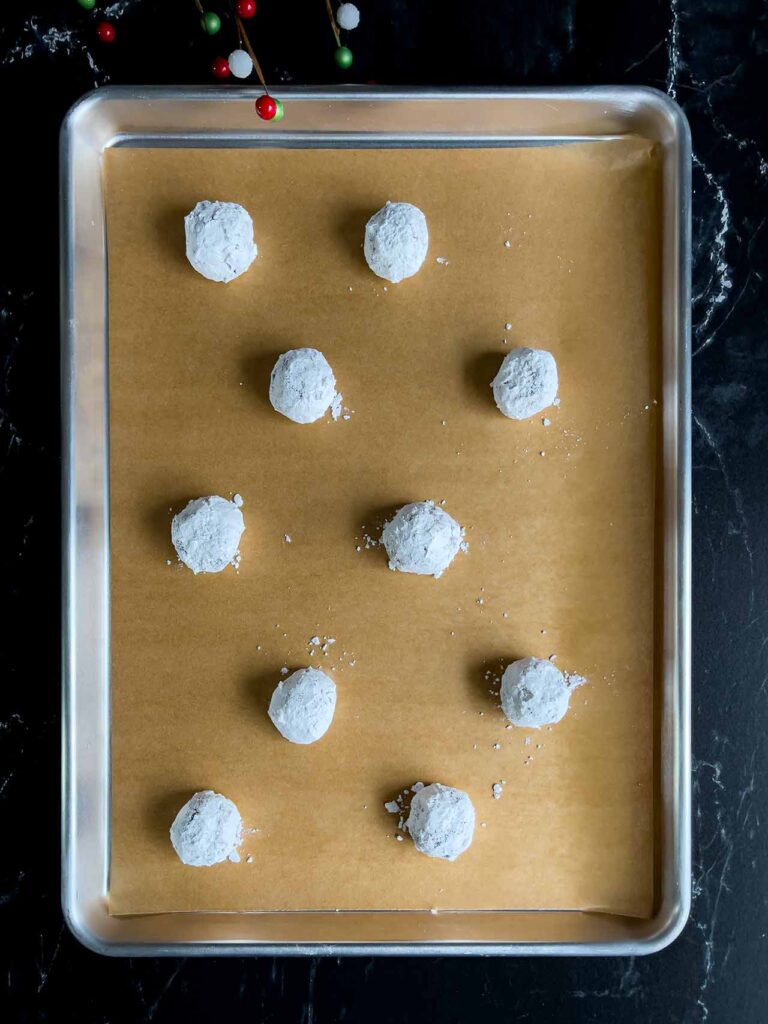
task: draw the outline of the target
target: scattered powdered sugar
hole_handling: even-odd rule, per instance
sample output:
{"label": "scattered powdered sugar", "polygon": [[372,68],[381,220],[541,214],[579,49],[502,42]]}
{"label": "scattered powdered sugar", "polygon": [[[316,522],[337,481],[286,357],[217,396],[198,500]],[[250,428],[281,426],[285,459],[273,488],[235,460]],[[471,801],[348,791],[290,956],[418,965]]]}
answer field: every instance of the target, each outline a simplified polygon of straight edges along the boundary
{"label": "scattered powdered sugar", "polygon": [[512,330],[512,326],[513,326],[511,322],[507,322],[504,324],[504,328],[507,332],[508,331]]}
{"label": "scattered powdered sugar", "polygon": [[385,206],[370,218],[365,228],[364,249],[365,258],[371,270],[378,276],[393,283],[397,283],[416,274],[426,258],[428,247],[428,231],[426,219],[422,211],[412,204],[399,202],[387,202]]}
{"label": "scattered powdered sugar", "polygon": [[185,217],[186,255],[193,268],[209,280],[226,283],[243,274],[250,266],[258,254],[253,235],[253,225],[250,215],[243,207],[235,203],[203,200]]}
{"label": "scattered powdered sugar", "polygon": [[464,791],[436,783],[424,787],[414,794],[406,827],[417,849],[426,855],[452,861],[462,854],[471,845],[475,824],[475,811],[469,796]]}
{"label": "scattered powdered sugar", "polygon": [[446,266],[449,265],[449,260],[443,257],[436,257],[436,261],[438,264]]}
{"label": "scattered powdered sugar", "polygon": [[330,408],[335,420],[340,415],[342,399],[336,390],[336,381],[332,370],[324,355],[316,349],[300,348],[283,353],[278,359],[272,371],[269,394],[271,404],[275,410],[294,422],[301,424],[313,423],[322,418]]}
{"label": "scattered powdered sugar", "polygon": [[559,722],[567,713],[572,689],[586,681],[580,676],[567,677],[551,661],[529,657],[511,663],[506,669],[502,677],[501,696],[502,709],[511,723],[519,727],[536,729]]}
{"label": "scattered powdered sugar", "polygon": [[363,545],[358,544],[356,546],[356,551],[359,553],[364,545],[365,551],[379,546],[382,542],[376,539],[368,533],[365,524],[361,528],[361,538],[356,537],[355,540],[362,539]]}
{"label": "scattered powdered sugar", "polygon": [[41,32],[38,18],[34,16],[26,20],[21,29],[21,34],[13,45],[6,49],[0,63],[4,66],[42,54],[53,56],[62,50],[69,59],[78,55],[84,58],[94,76],[94,85],[98,86],[109,81],[109,76],[97,63],[89,47],[89,41],[92,37],[90,32],[85,33],[72,29],[61,29],[53,26]]}
{"label": "scattered powdered sugar", "polygon": [[238,546],[245,527],[242,513],[235,501],[230,501],[218,496],[209,496],[191,500],[182,511],[172,518],[171,538],[180,560],[196,574],[218,572],[230,565],[239,566]]}
{"label": "scattered powdered sugar", "polygon": [[431,501],[411,503],[402,507],[384,527],[381,540],[388,554],[390,569],[408,573],[433,576],[438,579],[448,567],[462,546],[463,530],[450,515]]}
{"label": "scattered powdered sugar", "polygon": [[543,350],[517,347],[505,356],[498,373],[491,384],[497,406],[505,416],[518,420],[528,418],[541,412],[555,402],[558,385],[557,363],[551,353]]}
{"label": "scattered powdered sugar", "polygon": [[210,790],[197,792],[179,811],[170,829],[171,842],[181,861],[189,866],[211,866],[227,860],[238,862],[240,858],[236,850],[242,841],[242,819],[234,803],[225,797]]}
{"label": "scattered powdered sugar", "polygon": [[314,743],[326,733],[333,719],[336,703],[336,686],[332,679],[319,669],[306,668],[295,672],[286,679],[279,682],[272,696],[268,712],[269,716],[280,733],[291,742],[304,745]]}
{"label": "scattered powdered sugar", "polygon": [[117,0],[117,2],[112,3],[103,10],[104,17],[113,19],[121,17],[135,2],[135,0]]}

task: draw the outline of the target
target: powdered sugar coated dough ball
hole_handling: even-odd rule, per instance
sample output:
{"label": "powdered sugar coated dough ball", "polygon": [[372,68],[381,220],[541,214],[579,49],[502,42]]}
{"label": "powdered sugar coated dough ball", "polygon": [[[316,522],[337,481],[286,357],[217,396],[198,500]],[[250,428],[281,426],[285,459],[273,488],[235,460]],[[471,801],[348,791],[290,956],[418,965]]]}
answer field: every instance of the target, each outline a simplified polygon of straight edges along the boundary
{"label": "powdered sugar coated dough ball", "polygon": [[452,861],[462,854],[472,843],[475,824],[475,811],[469,796],[464,791],[436,783],[423,788],[413,796],[406,827],[417,849],[426,855]]}
{"label": "powdered sugar coated dough ball", "polygon": [[353,30],[359,25],[360,19],[360,12],[356,5],[352,3],[343,3],[339,5],[336,14],[336,20],[339,28],[348,31]]}
{"label": "powdered sugar coated dough ball", "polygon": [[387,552],[390,569],[408,573],[433,576],[438,579],[448,567],[461,547],[463,534],[462,528],[450,515],[430,501],[425,501],[404,505],[385,526],[382,533],[382,542]]}
{"label": "powdered sugar coated dough ball", "polygon": [[272,696],[268,713],[279,732],[289,741],[299,744],[311,744],[320,739],[330,727],[334,715],[336,703],[336,686],[332,679],[321,671],[313,668],[308,668],[297,671],[279,683]]}
{"label": "powdered sugar coated dough ball", "polygon": [[172,541],[179,557],[195,574],[220,572],[235,561],[244,527],[243,515],[238,504],[218,496],[208,496],[191,500],[182,511],[173,518],[171,531]]}
{"label": "powdered sugar coated dough ball", "polygon": [[193,268],[209,280],[220,282],[228,282],[246,272],[258,254],[253,234],[253,224],[250,216],[244,208],[236,203],[204,200],[198,203],[185,218],[186,255]]}
{"label": "powdered sugar coated dough ball", "polygon": [[511,663],[502,675],[501,702],[504,713],[511,723],[520,727],[537,729],[560,721],[568,711],[571,689],[564,674],[550,661],[529,657]]}
{"label": "powdered sugar coated dough ball", "polygon": [[272,371],[269,392],[270,401],[274,409],[294,422],[302,424],[312,423],[322,418],[336,400],[336,382],[332,369],[322,353],[313,348],[300,348],[283,353],[278,359]]}
{"label": "powdered sugar coated dough ball", "polygon": [[242,840],[242,819],[234,803],[227,798],[210,790],[197,792],[179,811],[170,829],[171,842],[179,858],[184,864],[192,866],[211,866],[227,860],[238,862],[240,858],[236,851]]}
{"label": "powdered sugar coated dough ball", "polygon": [[499,371],[492,384],[495,401],[501,412],[509,418],[520,420],[534,416],[553,404],[557,396],[558,384],[557,364],[549,351],[519,347],[506,355]]}
{"label": "powdered sugar coated dough ball", "polygon": [[429,238],[426,219],[422,211],[412,204],[387,202],[368,222],[365,229],[364,254],[369,267],[376,275],[393,283],[397,283],[416,274],[421,267],[427,255]]}

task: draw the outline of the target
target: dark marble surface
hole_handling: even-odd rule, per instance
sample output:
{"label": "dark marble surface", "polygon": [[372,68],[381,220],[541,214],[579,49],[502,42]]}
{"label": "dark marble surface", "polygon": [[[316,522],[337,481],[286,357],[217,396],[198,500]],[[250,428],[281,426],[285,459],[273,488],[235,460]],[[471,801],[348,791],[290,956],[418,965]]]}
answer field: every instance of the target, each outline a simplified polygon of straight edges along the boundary
{"label": "dark marble surface", "polygon": [[[763,0],[617,0],[420,2],[416,0],[359,0],[363,24],[350,40],[357,57],[351,80],[398,84],[541,84],[646,83],[668,90],[684,107],[693,129],[695,206],[694,277],[694,903],[690,924],[675,945],[651,958],[496,960],[105,960],[81,949],[63,925],[59,905],[59,535],[57,130],[64,111],[84,90],[107,83],[206,82],[209,60],[222,47],[199,32],[192,0],[125,0],[111,5],[119,39],[109,48],[93,41],[94,18],[72,1],[33,2],[4,5],[0,18],[0,57],[5,171],[0,292],[0,584],[3,594],[2,685],[0,689],[0,1017],[7,1021],[289,1021],[440,1020],[700,1022],[754,1024],[768,1020],[768,788],[766,784],[768,700],[768,485],[764,454],[768,437],[768,288],[766,282],[768,151],[764,98],[768,44],[768,8]],[[323,0],[262,0],[254,32],[268,79],[310,84],[338,80]]]}

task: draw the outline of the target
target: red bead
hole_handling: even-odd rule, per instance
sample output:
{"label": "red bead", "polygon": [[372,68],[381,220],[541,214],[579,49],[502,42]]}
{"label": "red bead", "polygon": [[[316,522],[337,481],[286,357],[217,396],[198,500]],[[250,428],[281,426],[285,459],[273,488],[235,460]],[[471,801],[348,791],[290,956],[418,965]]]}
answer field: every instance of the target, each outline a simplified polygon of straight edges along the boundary
{"label": "red bead", "polygon": [[110,43],[114,41],[116,33],[113,25],[109,21],[104,21],[99,23],[96,29],[97,36],[101,42]]}
{"label": "red bead", "polygon": [[257,5],[255,0],[238,0],[237,7],[237,12],[240,17],[244,19],[249,19],[254,17],[257,11]]}
{"label": "red bead", "polygon": [[274,99],[268,95],[262,95],[255,103],[256,111],[259,117],[266,121],[270,121],[274,118],[277,111],[277,105]]}
{"label": "red bead", "polygon": [[212,63],[212,72],[215,77],[219,79],[226,79],[231,75],[229,64],[226,58],[222,57],[216,57]]}

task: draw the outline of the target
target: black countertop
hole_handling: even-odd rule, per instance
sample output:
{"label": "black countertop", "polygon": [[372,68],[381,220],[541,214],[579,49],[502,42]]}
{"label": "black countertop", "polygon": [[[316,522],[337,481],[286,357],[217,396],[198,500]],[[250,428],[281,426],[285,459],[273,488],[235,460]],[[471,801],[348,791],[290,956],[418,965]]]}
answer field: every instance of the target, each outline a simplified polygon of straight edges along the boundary
{"label": "black countertop", "polygon": [[683,935],[669,949],[648,958],[567,959],[229,960],[107,960],[82,949],[63,925],[59,904],[59,522],[57,136],[60,120],[73,100],[94,86],[112,83],[197,83],[210,81],[208,66],[223,45],[201,34],[192,0],[125,0],[109,5],[118,38],[110,47],[94,40],[95,18],[72,1],[6,4],[0,17],[0,72],[6,178],[0,285],[0,578],[4,599],[0,709],[0,1016],[9,1021],[295,1021],[440,1020],[700,1022],[751,1024],[768,1020],[768,738],[768,477],[764,463],[768,438],[767,133],[764,97],[768,48],[768,7],[760,0],[593,0],[421,2],[417,0],[358,0],[363,22],[349,39],[356,65],[345,75],[332,64],[333,44],[322,0],[262,0],[253,33],[268,81],[304,83],[350,81],[424,85],[648,84],[666,90],[682,105],[692,125],[694,152],[693,401],[694,567],[694,864],[692,917]]}

